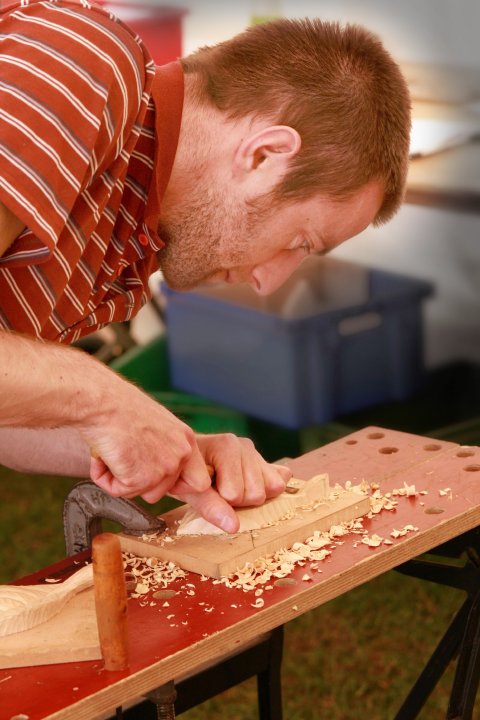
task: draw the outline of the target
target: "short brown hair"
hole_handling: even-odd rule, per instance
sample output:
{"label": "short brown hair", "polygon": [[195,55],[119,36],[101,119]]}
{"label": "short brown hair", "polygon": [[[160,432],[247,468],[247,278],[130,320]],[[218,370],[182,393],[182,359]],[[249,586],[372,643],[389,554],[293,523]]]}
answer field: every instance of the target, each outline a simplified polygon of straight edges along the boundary
{"label": "short brown hair", "polygon": [[182,60],[185,73],[197,73],[199,98],[210,102],[233,119],[252,114],[295,128],[301,136],[302,146],[285,177],[273,194],[273,202],[308,197],[319,191],[339,199],[348,197],[372,179],[380,179],[385,189],[382,205],[375,219],[375,225],[385,222],[396,212],[403,198],[408,165],[410,122],[410,100],[407,86],[399,68],[377,37],[360,26],[327,22],[316,19],[280,20],[254,26],[231,39],[214,46],[201,48]]}

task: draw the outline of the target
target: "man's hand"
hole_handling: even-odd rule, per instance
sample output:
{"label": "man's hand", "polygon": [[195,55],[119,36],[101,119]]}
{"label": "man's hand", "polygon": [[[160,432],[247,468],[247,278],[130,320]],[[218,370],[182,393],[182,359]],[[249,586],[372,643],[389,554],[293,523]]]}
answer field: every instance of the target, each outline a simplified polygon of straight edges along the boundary
{"label": "man's hand", "polygon": [[90,478],[98,485],[112,495],[130,498],[140,496],[148,502],[153,503],[169,492],[180,480],[192,492],[202,492],[210,487],[211,481],[207,468],[196,442],[194,432],[164,407],[129,383],[122,381],[118,383],[112,382],[112,393],[115,399],[114,412],[102,413],[100,419],[80,430],[91,450]]}
{"label": "man's hand", "polygon": [[196,441],[205,461],[215,472],[215,485],[201,492],[195,491],[181,477],[169,493],[194,507],[206,520],[228,532],[237,532],[239,525],[239,520],[232,506],[239,507],[262,505],[265,500],[281,493],[293,473],[286,466],[267,463],[256,450],[251,440],[230,434],[218,434],[216,435],[196,435]]}

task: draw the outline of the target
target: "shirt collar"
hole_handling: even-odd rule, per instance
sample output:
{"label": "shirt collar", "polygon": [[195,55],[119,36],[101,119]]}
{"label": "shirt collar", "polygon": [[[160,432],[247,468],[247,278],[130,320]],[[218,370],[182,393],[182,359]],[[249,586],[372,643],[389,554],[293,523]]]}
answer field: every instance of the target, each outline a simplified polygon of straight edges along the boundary
{"label": "shirt collar", "polygon": [[145,222],[148,227],[157,232],[162,199],[169,181],[177,149],[182,115],[184,95],[184,78],[183,69],[179,61],[175,61],[168,64],[157,67],[152,87],[152,98],[155,105],[155,140],[154,173],[145,212]]}

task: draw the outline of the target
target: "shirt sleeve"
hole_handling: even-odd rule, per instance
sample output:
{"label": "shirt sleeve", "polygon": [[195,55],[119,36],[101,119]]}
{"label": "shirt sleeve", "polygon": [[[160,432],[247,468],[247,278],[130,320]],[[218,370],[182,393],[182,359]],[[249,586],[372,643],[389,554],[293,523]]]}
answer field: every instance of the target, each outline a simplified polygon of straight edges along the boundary
{"label": "shirt sleeve", "polygon": [[66,224],[77,199],[99,173],[105,173],[122,154],[131,152],[136,137],[132,130],[141,119],[142,99],[148,91],[149,74],[144,70],[150,61],[140,41],[124,25],[102,10],[89,8],[73,2],[34,2],[0,14],[0,199],[30,230],[30,240],[42,247],[49,255]]}

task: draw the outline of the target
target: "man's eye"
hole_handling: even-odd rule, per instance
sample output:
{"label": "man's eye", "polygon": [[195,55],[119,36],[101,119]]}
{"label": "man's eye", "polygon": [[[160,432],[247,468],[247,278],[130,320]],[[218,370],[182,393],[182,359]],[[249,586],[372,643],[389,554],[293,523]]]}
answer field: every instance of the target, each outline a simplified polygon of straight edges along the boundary
{"label": "man's eye", "polygon": [[301,248],[307,256],[311,251],[311,247],[309,241],[306,239],[305,239],[301,246]]}
{"label": "man's eye", "polygon": [[302,238],[301,243],[297,239],[291,245],[288,249],[295,252],[302,251],[306,256],[312,252],[312,248],[310,242],[307,238]]}

